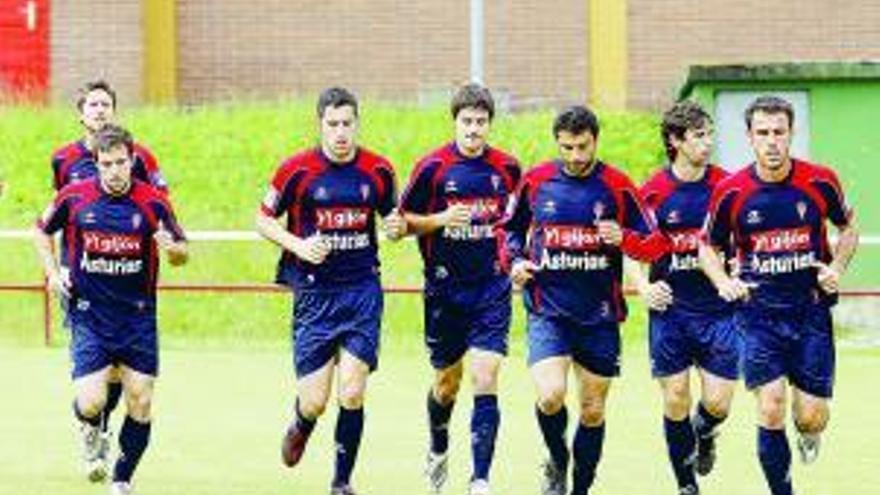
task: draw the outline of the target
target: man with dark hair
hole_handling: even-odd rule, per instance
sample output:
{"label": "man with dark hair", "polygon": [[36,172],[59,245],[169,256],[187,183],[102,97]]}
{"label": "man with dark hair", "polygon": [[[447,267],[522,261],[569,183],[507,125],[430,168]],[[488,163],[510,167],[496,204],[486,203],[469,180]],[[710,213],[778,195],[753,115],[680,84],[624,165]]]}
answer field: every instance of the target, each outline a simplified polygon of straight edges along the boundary
{"label": "man with dark hair", "polygon": [[[166,196],[145,183],[132,178],[133,142],[127,130],[107,124],[93,137],[98,177],[64,186],[35,228],[35,243],[45,269],[49,286],[70,300],[71,350],[76,397],[74,410],[86,443],[86,461],[89,466],[103,463],[107,452],[95,452],[95,445],[100,445],[101,426],[111,372],[118,367],[126,394],[128,413],[119,434],[120,455],[114,466],[111,493],[121,495],[132,493],[131,478],[150,439],[153,384],[158,373],[158,354],[156,312],[157,247],[165,251],[172,265],[184,264],[188,258],[185,239]],[[51,235],[62,229],[67,231],[69,270],[64,272],[53,254]],[[105,470],[94,470],[93,482],[104,478]]]}
{"label": "man with dark hair", "polygon": [[[503,259],[509,262],[512,283],[524,288],[524,301],[528,316],[529,369],[538,393],[536,416],[551,458],[545,462],[542,484],[544,495],[566,495],[568,461],[574,457],[572,494],[583,495],[592,486],[604,443],[606,398],[613,378],[619,374],[620,344],[619,324],[626,318],[626,307],[622,292],[622,271],[623,255],[644,261],[653,261],[665,252],[668,243],[653,227],[651,219],[645,212],[635,186],[624,173],[594,157],[600,128],[596,117],[587,107],[575,106],[562,111],[554,121],[553,130],[560,158],[537,165],[526,174],[502,225],[504,237]],[[566,444],[567,412],[565,405],[568,375],[573,367],[580,398],[579,420],[571,455]]]}
{"label": "man with dark hair", "polygon": [[[79,90],[76,102],[76,106],[84,133],[82,138],[61,148],[53,153],[51,160],[53,175],[53,187],[57,192],[69,184],[94,178],[99,173],[96,161],[95,144],[96,135],[105,126],[114,123],[117,100],[116,92],[107,81],[100,79],[86,82]],[[112,434],[110,430],[110,416],[120,400],[122,388],[118,371],[114,369],[110,376],[107,398],[101,421],[102,435],[99,443],[92,445],[94,451],[85,456],[100,461],[87,466],[87,476],[91,479],[101,479],[106,475],[103,471],[107,459],[102,459],[109,451],[109,441]],[[132,143],[132,177],[149,184],[161,191],[167,193],[167,185],[161,174],[155,157],[148,149],[141,145]],[[62,270],[67,270],[67,247],[69,242],[63,239],[64,232],[60,244],[60,261]],[[62,296],[61,305],[66,315],[68,306],[66,300]],[[65,316],[65,326],[69,322]]]}
{"label": "man with dark hair", "polygon": [[[699,491],[694,470],[701,475],[709,474],[714,464],[716,428],[727,416],[738,376],[740,341],[730,305],[718,296],[710,282],[699,268],[699,234],[704,222],[712,189],[727,175],[722,169],[709,163],[712,149],[712,119],[700,105],[690,100],[677,103],[664,113],[661,134],[670,164],[655,173],[641,188],[641,196],[657,221],[659,230],[671,241],[671,252],[651,265],[650,276],[646,277],[637,265],[627,272],[633,278],[650,311],[649,336],[652,373],[659,381],[664,399],[664,431],[671,463],[681,495],[696,495]],[[701,398],[691,417],[690,369],[697,367],[702,388]]]}
{"label": "man with dark hair", "polygon": [[[835,355],[830,307],[836,303],[840,280],[857,248],[858,234],[852,209],[846,203],[837,175],[829,168],[790,157],[794,112],[789,102],[774,96],[758,97],[745,112],[747,134],[757,161],[722,181],[713,191],[700,254],[704,270],[725,301],[740,301],[737,313],[744,334],[743,372],[747,387],[755,392],[759,411],[758,456],[772,495],[791,495],[793,491],[790,473],[791,454],[785,430],[786,407],[790,390],[801,461],[812,463],[818,454],[820,433],[826,428],[829,416],[828,403],[832,395]],[[716,250],[724,251],[732,241],[739,260],[740,272],[728,274]],[[826,220],[839,229],[839,240],[832,250],[826,237]]]}
{"label": "man with dark hair", "polygon": [[[358,114],[355,96],[344,88],[329,88],[320,95],[317,107],[317,122],[320,135],[320,146],[299,153],[284,161],[276,172],[256,217],[258,233],[284,249],[278,267],[277,281],[291,287],[294,293],[293,318],[294,364],[297,377],[295,416],[288,428],[282,443],[282,460],[289,467],[295,466],[300,460],[317,420],[325,410],[335,374],[338,379],[338,400],[340,407],[335,431],[336,449],[335,472],[330,491],[331,495],[354,495],[350,482],[361,439],[364,421],[363,405],[367,378],[378,362],[379,338],[383,302],[377,251],[376,214],[383,216],[386,235],[394,241],[405,233],[406,223],[396,210],[395,178],[393,168],[385,158],[357,145]],[[287,228],[282,227],[275,219],[287,215]]]}
{"label": "man with dark hair", "polygon": [[409,231],[419,236],[419,245],[425,268],[424,322],[425,338],[435,375],[427,400],[430,440],[426,471],[430,489],[438,494],[447,479],[448,426],[462,378],[465,354],[470,354],[474,401],[471,422],[471,440],[473,464],[469,493],[473,495],[489,495],[489,475],[500,418],[497,396],[498,374],[506,352],[511,312],[510,282],[499,263],[493,227],[501,218],[506,204],[519,182],[520,168],[515,158],[486,144],[494,114],[494,101],[488,89],[475,83],[460,88],[452,98],[451,111],[455,129],[455,140],[429,153],[418,162],[402,198],[402,209]]}

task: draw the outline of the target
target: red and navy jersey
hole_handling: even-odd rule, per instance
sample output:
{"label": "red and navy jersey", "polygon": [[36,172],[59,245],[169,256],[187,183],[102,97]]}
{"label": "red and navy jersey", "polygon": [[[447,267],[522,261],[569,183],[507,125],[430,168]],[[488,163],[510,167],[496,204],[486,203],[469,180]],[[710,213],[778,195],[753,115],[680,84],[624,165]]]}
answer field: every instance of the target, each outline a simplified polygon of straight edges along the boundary
{"label": "red and navy jersey", "polygon": [[830,262],[832,257],[826,234],[826,219],[840,227],[847,226],[853,213],[846,202],[836,174],[828,168],[793,158],[790,174],[781,182],[765,182],[759,178],[754,164],[723,180],[713,192],[705,232],[709,242],[715,247],[723,247],[732,241],[741,267],[741,279],[757,285],[751,292],[751,303],[766,309],[786,310],[813,303],[834,304],[835,298],[826,296],[818,286],[816,262]]}
{"label": "red and navy jersey", "polygon": [[158,260],[157,246],[153,236],[160,227],[168,231],[176,241],[186,238],[177,222],[172,207],[165,194],[140,181],[134,181],[129,192],[120,196],[111,195],[103,191],[97,179],[74,183],[62,188],[37,224],[43,232],[50,235],[64,229],[66,265],[70,268],[73,301],[71,307],[84,311],[92,311],[99,321],[112,325],[140,315],[154,315],[155,309]]}
{"label": "red and navy jersey", "polygon": [[[53,188],[58,191],[68,184],[96,177],[98,173],[94,155],[81,139],[65,146],[54,152],[51,161],[53,173]],[[164,192],[168,192],[167,184],[160,171],[156,158],[148,149],[141,145],[135,143],[133,153],[132,176],[136,179],[143,181]]]}
{"label": "red and navy jersey", "polygon": [[489,146],[480,157],[472,158],[463,157],[453,142],[430,153],[419,161],[401,199],[401,208],[406,212],[422,215],[438,214],[454,204],[465,204],[471,209],[471,225],[460,228],[443,228],[418,238],[420,251],[424,262],[426,278],[429,282],[463,282],[505,276],[499,262],[494,227],[502,218],[507,203],[519,183],[521,172],[516,158]]}
{"label": "red and navy jersey", "polygon": [[712,314],[727,309],[727,304],[718,296],[717,291],[702,271],[699,262],[699,248],[701,231],[704,225],[712,191],[727,174],[722,168],[709,164],[702,179],[693,182],[683,181],[677,178],[670,167],[665,167],[657,172],[645,182],[640,191],[642,198],[656,220],[658,228],[670,241],[670,252],[651,265],[650,281],[663,280],[671,287],[674,300],[672,308],[689,314],[700,315]]}
{"label": "red and navy jersey", "polygon": [[[653,221],[643,206],[636,187],[625,174],[608,164],[597,162],[589,174],[583,177],[575,177],[564,173],[562,162],[547,162],[533,168],[526,174],[502,224],[503,246],[502,260],[507,264],[524,257],[540,267],[533,280],[525,288],[525,305],[530,312],[553,316],[565,317],[585,325],[625,320],[626,307],[622,291],[622,254],[646,261],[653,261],[667,250],[666,241],[653,226]],[[615,220],[624,231],[624,241],[619,247],[602,242],[596,224],[603,220]]]}
{"label": "red and navy jersey", "polygon": [[330,243],[331,252],[320,265],[315,265],[297,258],[292,252],[284,251],[279,262],[276,281],[290,286],[295,289],[332,289],[336,286],[360,281],[378,276],[379,265],[375,219],[376,215],[387,216],[396,206],[395,176],[393,168],[386,159],[361,147],[352,162],[344,164],[332,163],[319,148],[304,151],[284,161],[275,173],[261,207],[263,213],[276,218],[286,214],[288,230],[297,237],[306,238],[319,233]]}

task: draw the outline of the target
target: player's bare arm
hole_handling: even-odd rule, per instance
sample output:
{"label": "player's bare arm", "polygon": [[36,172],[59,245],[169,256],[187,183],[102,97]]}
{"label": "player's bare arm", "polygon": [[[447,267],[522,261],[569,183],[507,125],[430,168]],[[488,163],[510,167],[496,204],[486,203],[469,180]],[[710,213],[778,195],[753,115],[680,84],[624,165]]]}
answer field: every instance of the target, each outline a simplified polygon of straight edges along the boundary
{"label": "player's bare arm", "polygon": [[34,241],[47,278],[47,283],[48,287],[57,293],[66,297],[70,296],[71,283],[68,274],[61,270],[55,257],[52,246],[53,242],[51,237],[38,228],[34,228]]}
{"label": "player's bare arm", "polygon": [[260,235],[303,260],[313,264],[321,264],[330,252],[331,248],[319,234],[306,238],[301,238],[289,232],[273,218],[258,210],[255,220],[257,231]]}
{"label": "player's bare arm", "polygon": [[839,230],[839,237],[835,247],[832,261],[829,264],[817,263],[818,272],[817,275],[817,280],[823,291],[830,294],[838,292],[840,281],[857,249],[859,244],[859,232],[857,224],[852,218],[847,225]]}
{"label": "player's bare arm", "polygon": [[716,288],[720,296],[726,301],[730,302],[742,299],[747,299],[749,295],[749,286],[738,277],[732,277],[725,271],[722,259],[718,252],[712,247],[702,242],[699,249],[699,256],[701,268]]}
{"label": "player's bare arm", "polygon": [[444,210],[435,214],[422,215],[408,212],[403,215],[406,221],[408,231],[416,235],[427,235],[441,228],[450,228],[465,227],[471,224],[471,214],[470,207],[464,204],[458,203],[454,203]]}

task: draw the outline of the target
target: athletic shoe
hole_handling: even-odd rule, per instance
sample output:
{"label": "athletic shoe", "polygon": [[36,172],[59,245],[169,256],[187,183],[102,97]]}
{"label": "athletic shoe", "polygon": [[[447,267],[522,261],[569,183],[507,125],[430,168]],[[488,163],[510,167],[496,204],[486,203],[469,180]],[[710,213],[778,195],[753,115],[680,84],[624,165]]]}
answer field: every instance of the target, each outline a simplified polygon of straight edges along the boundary
{"label": "athletic shoe", "polygon": [[448,453],[435,453],[430,451],[428,452],[424,474],[427,480],[431,493],[436,494],[440,493],[448,477]]}

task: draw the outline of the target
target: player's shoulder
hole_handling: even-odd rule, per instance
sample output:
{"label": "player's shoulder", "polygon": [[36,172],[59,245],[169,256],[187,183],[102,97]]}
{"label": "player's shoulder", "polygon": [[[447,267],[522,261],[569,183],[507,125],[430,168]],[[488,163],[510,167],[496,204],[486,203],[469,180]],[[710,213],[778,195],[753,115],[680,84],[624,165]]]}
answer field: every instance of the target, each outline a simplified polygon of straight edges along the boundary
{"label": "player's shoulder", "polygon": [[168,195],[163,191],[146,182],[139,179],[133,179],[132,181],[131,196],[138,202],[147,202],[156,201],[164,204],[168,202]]}
{"label": "player's shoulder", "polygon": [[154,153],[147,147],[140,142],[133,143],[133,147],[132,151],[136,158],[140,158],[144,163],[146,165],[151,168],[156,168],[158,164]]}
{"label": "player's shoulder", "polygon": [[556,161],[545,161],[534,165],[526,172],[523,178],[524,182],[534,185],[539,184],[555,176],[559,172],[560,166]]}
{"label": "player's shoulder", "polygon": [[811,162],[800,159],[793,159],[792,164],[794,169],[793,172],[796,178],[828,180],[837,182],[837,173],[828,165]]}
{"label": "player's shoulder", "polygon": [[669,171],[668,166],[663,165],[659,167],[642,183],[641,188],[643,191],[658,190],[670,187],[674,183],[669,176]]}
{"label": "player's shoulder", "polygon": [[320,152],[313,148],[300,151],[282,160],[277,169],[276,176],[291,177],[298,172],[303,172],[316,171],[323,168],[323,163],[320,156]]}
{"label": "player's shoulder", "polygon": [[720,166],[716,164],[707,164],[706,176],[708,185],[713,188],[723,180],[731,174]]}
{"label": "player's shoulder", "polygon": [[611,187],[627,189],[633,189],[635,188],[633,180],[629,176],[629,175],[616,165],[605,161],[596,164],[601,167],[599,173],[602,180]]}
{"label": "player's shoulder", "polygon": [[503,167],[519,167],[519,161],[513,154],[495,147],[489,146],[486,153],[486,161],[494,166]]}
{"label": "player's shoulder", "polygon": [[100,195],[100,189],[97,178],[73,182],[65,185],[57,192],[56,199],[58,201],[63,201],[67,199],[78,199],[82,200],[96,197]]}
{"label": "player's shoulder", "polygon": [[748,188],[755,184],[755,180],[753,171],[754,163],[743,167],[738,170],[725,176],[719,180],[715,188],[716,193],[721,194],[725,194],[734,191],[740,191]]}
{"label": "player's shoulder", "polygon": [[358,166],[365,169],[373,171],[380,169],[392,169],[391,162],[384,156],[374,151],[364,147],[360,147],[358,150],[357,159]]}
{"label": "player's shoulder", "polygon": [[60,163],[72,161],[79,159],[86,155],[87,151],[80,141],[73,141],[62,146],[54,150],[52,154],[52,158],[53,162]]}

